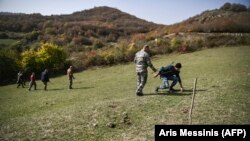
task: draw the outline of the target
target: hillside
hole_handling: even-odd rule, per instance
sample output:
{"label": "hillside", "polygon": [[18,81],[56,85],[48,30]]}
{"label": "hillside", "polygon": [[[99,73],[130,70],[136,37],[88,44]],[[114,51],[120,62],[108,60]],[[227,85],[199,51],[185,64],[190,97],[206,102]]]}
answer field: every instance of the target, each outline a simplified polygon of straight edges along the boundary
{"label": "hillside", "polygon": [[250,25],[247,23],[250,23],[250,11],[246,6],[239,4],[235,4],[225,3],[222,7],[218,9],[210,10],[205,11],[200,14],[197,15],[189,18],[188,19],[170,26],[167,29],[169,33],[178,32],[218,32],[245,33],[249,33],[250,31]]}
{"label": "hillside", "polygon": [[[58,24],[68,24],[73,23],[80,26],[88,25],[104,27],[109,28],[114,28],[122,30],[130,29],[134,32],[146,31],[151,29],[157,26],[156,24],[138,18],[134,16],[114,8],[104,6],[102,7],[97,7],[90,9],[77,12],[67,15],[59,15],[43,16],[38,13],[31,14],[13,13],[8,13],[4,12],[0,13],[1,24],[0,25],[0,31],[26,32],[36,30],[36,29],[41,30],[46,27],[48,23],[43,22],[50,22],[50,27],[55,26]],[[13,25],[9,25],[10,22]]]}
{"label": "hillside", "polygon": [[[0,86],[0,140],[86,140],[90,141],[99,140],[105,141],[116,140],[154,140],[154,126],[157,124],[188,124],[188,112],[192,96],[193,80],[198,77],[197,90],[192,117],[193,124],[250,124],[250,97],[249,93],[250,75],[250,68],[249,64],[250,60],[250,46],[236,46],[229,47],[209,49],[181,55],[177,54],[156,56],[152,58],[153,64],[158,68],[173,61],[182,63],[183,67],[181,71],[181,75],[185,91],[182,93],[170,94],[163,92],[155,95],[154,88],[162,83],[159,78],[153,78],[152,71],[149,71],[148,81],[144,90],[145,95],[141,97],[135,97],[135,88],[136,80],[135,67],[133,63],[89,70],[74,74],[76,78],[74,81],[73,90],[68,90],[68,80],[66,75],[52,79],[48,86],[48,91],[42,90],[42,82],[37,80],[38,90],[29,91],[23,88],[16,89],[16,85]],[[115,124],[114,128],[107,127],[109,123]],[[174,87],[178,90],[179,86]]]}
{"label": "hillside", "polygon": [[[152,55],[177,52],[184,53],[191,52],[205,48],[224,46],[241,45],[250,45],[249,9],[242,5],[236,4],[224,4],[221,8],[204,12],[196,16],[190,18],[180,23],[168,26],[166,25],[160,25],[140,19],[134,16],[114,8],[106,7],[96,7],[92,9],[77,12],[67,15],[58,15],[44,16],[38,13],[31,14],[13,13],[0,13],[0,67],[6,68],[0,71],[0,84],[15,82],[17,70],[24,70],[28,74],[32,71],[40,72],[45,67],[52,66],[40,61],[44,59],[34,55],[42,48],[44,43],[49,43],[53,46],[57,46],[63,50],[67,56],[65,61],[60,61],[60,64],[54,64],[61,67],[50,67],[57,74],[61,72],[71,64],[78,72],[94,66],[102,66],[118,64],[132,61],[136,52],[145,44],[150,44],[152,51]],[[23,54],[31,53],[26,58],[33,54],[34,59],[26,60]]]}
{"label": "hillside", "polygon": [[[78,12],[68,15],[61,15],[43,16],[39,14],[30,14],[0,13],[0,38],[19,39],[23,47],[28,46],[28,47],[32,46],[32,42],[50,42],[58,44],[70,49],[73,47],[82,48],[90,47],[91,48],[100,48],[106,45],[110,42],[117,42],[121,38],[127,38],[131,35],[138,33],[145,33],[150,31],[158,26],[158,25],[138,18],[123,12],[117,9],[112,8],[108,7],[95,7],[95,8]],[[25,33],[22,37],[15,34],[19,32]]]}
{"label": "hillside", "polygon": [[[26,48],[37,48],[39,42],[51,42],[64,47],[71,52],[75,52],[106,47],[113,46],[113,43],[118,43],[122,41],[129,41],[131,40],[136,42],[141,40],[140,38],[132,37],[141,34],[146,34],[154,31],[158,36],[180,32],[203,32],[207,33],[210,32],[215,33],[213,32],[250,33],[250,11],[243,5],[226,3],[221,8],[202,12],[202,13],[176,24],[172,25],[160,25],[145,21],[127,13],[125,13],[117,9],[109,7],[95,7],[95,8],[77,12],[67,15],[59,15],[43,16],[38,13],[31,14],[13,13],[0,13],[0,40],[3,40],[0,44],[3,47],[13,46],[11,48],[18,48],[22,50]],[[19,40],[19,43],[15,42],[9,42],[9,40]],[[5,43],[4,39],[8,39]]]}
{"label": "hillside", "polygon": [[[94,60],[88,57],[91,54],[97,54],[95,53],[89,53],[97,51],[102,48],[113,48],[118,43],[124,40],[129,40],[132,35],[149,32],[159,26],[159,25],[143,20],[114,8],[106,7],[95,7],[95,8],[78,12],[67,15],[58,15],[44,16],[38,13],[31,14],[13,13],[0,13],[0,65],[6,68],[0,71],[0,83],[14,82],[16,72],[21,69],[27,72],[27,68],[21,62],[23,53],[30,50],[36,51],[40,48],[42,43],[51,43],[62,48],[67,54],[67,63],[65,59],[60,66],[63,68],[69,64],[74,65],[77,70],[82,70],[97,64],[93,64]],[[28,68],[35,68],[31,66]],[[30,73],[28,69],[28,73]],[[13,65],[6,65],[11,64]]]}

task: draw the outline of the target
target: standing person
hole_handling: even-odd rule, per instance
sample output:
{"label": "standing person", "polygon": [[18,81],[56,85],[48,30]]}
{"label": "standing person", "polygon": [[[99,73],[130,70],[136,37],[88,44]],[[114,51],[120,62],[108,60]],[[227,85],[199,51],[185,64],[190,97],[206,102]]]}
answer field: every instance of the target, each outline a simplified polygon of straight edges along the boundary
{"label": "standing person", "polygon": [[151,60],[149,54],[150,50],[148,45],[144,45],[143,48],[143,49],[136,53],[134,60],[134,61],[136,65],[137,81],[136,95],[138,96],[142,96],[143,94],[143,89],[147,81],[148,74],[147,67],[148,69],[148,65],[155,73],[157,71],[151,62]]}
{"label": "standing person", "polygon": [[47,84],[49,81],[48,69],[46,69],[42,72],[41,77],[41,79],[44,85],[44,90],[47,90]]}
{"label": "standing person", "polygon": [[67,73],[69,81],[69,89],[74,89],[72,87],[73,83],[73,79],[75,79],[74,75],[73,74],[72,66],[71,66],[67,69]]}
{"label": "standing person", "polygon": [[25,71],[22,72],[23,76],[23,80],[21,81],[23,81],[23,85],[26,86],[26,78]]}
{"label": "standing person", "polygon": [[23,76],[23,75],[22,71],[19,71],[17,75],[17,83],[18,85],[17,87],[18,89],[21,84],[24,89]]}
{"label": "standing person", "polygon": [[[178,83],[176,82],[179,82],[181,89],[182,92],[183,90],[183,88],[181,78],[179,74],[180,74],[180,70],[182,67],[181,63],[176,63],[176,65],[175,66],[171,65],[169,65],[165,67],[161,67],[161,68],[157,74],[156,73],[154,77],[157,77],[159,74],[162,81],[162,85],[158,87],[157,86],[155,90],[157,93],[159,89],[169,89],[169,92],[173,92],[174,91],[173,87]],[[171,84],[170,86],[168,80],[174,81]]]}
{"label": "standing person", "polygon": [[36,90],[36,85],[37,87],[36,83],[35,79],[36,81],[35,74],[33,71],[30,77],[30,81],[29,85],[30,87],[29,88],[29,92],[34,84],[34,90]]}

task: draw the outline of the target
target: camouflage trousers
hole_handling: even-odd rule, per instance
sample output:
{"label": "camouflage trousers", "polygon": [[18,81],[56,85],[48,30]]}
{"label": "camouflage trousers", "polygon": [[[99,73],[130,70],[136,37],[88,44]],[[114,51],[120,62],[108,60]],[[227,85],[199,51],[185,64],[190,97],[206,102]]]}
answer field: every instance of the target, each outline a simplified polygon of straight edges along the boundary
{"label": "camouflage trousers", "polygon": [[137,72],[137,86],[136,93],[143,93],[143,89],[147,81],[148,74],[146,73],[148,72]]}

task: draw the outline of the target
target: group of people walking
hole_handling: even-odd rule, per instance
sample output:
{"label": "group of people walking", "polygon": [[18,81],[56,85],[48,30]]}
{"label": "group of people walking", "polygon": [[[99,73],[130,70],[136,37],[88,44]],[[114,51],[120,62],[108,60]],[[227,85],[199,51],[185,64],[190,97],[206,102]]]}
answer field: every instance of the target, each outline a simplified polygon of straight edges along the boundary
{"label": "group of people walking", "polygon": [[[48,69],[45,69],[41,74],[41,81],[43,82],[44,86],[44,90],[48,90],[47,89],[48,82],[50,82],[49,76]],[[67,74],[69,81],[69,89],[73,89],[72,84],[73,86],[73,79],[75,79],[74,75],[73,74],[72,66],[70,66],[67,70]],[[37,87],[36,80],[35,72],[32,72],[29,78],[30,80],[29,84],[29,88],[28,90],[30,91],[34,85],[34,89],[35,91]],[[21,87],[25,88],[24,85],[24,77],[22,71],[19,71],[17,75],[17,88],[19,88],[19,86],[23,86]]]}
{"label": "group of people walking", "polygon": [[[137,96],[142,96],[143,94],[143,89],[147,81],[148,75],[148,73],[147,68],[150,67],[155,73],[154,77],[160,76],[161,81],[162,79],[162,83],[161,85],[156,87],[155,90],[156,94],[159,90],[164,89],[168,89],[170,93],[171,92],[176,91],[172,88],[178,83],[176,82],[179,82],[181,89],[181,91],[183,91],[182,80],[181,82],[180,71],[181,67],[182,69],[182,65],[181,63],[177,63],[174,65],[171,64],[160,68],[159,71],[154,67],[151,61],[149,53],[150,53],[149,45],[145,45],[140,51],[135,54],[134,62],[136,65],[137,82],[136,93]],[[44,90],[48,90],[47,89],[48,82],[50,82],[49,78],[48,69],[45,69],[41,74],[41,81],[43,82],[44,86]],[[75,78],[73,74],[72,66],[70,66],[67,70],[67,74],[69,82],[69,89],[73,89],[72,84],[73,86],[73,79],[76,79]],[[29,92],[34,85],[34,89],[35,91],[37,86],[36,81],[36,77],[34,72],[32,72],[30,76],[29,90]],[[24,89],[23,73],[20,71],[17,75],[17,88],[21,85]],[[168,81],[172,81],[171,85]]]}

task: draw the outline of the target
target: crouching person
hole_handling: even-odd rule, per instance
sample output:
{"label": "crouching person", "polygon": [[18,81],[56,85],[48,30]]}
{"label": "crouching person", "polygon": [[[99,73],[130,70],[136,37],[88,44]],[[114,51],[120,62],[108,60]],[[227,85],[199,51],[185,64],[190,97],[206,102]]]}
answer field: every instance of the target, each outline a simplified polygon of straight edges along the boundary
{"label": "crouching person", "polygon": [[[157,74],[156,73],[154,77],[160,76],[160,78],[162,81],[162,85],[161,85],[158,87],[156,87],[155,92],[158,92],[159,89],[169,89],[169,91],[170,93],[174,91],[176,91],[172,88],[178,83],[176,82],[179,82],[181,89],[182,92],[183,90],[183,88],[181,79],[180,74],[180,70],[182,67],[181,63],[177,63],[175,66],[171,65],[165,66],[166,67],[161,67],[161,68]],[[171,85],[169,85],[169,81],[172,81]]]}

